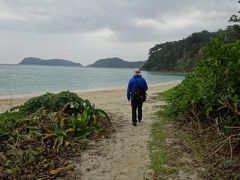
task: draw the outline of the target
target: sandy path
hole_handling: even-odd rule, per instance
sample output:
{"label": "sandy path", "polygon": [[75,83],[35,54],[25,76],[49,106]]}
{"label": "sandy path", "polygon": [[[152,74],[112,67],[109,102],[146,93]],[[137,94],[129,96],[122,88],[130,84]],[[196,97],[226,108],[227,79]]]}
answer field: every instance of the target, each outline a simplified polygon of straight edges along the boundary
{"label": "sandy path", "polygon": [[152,98],[157,95],[156,93],[167,89],[173,86],[173,84],[164,84],[166,85],[150,86],[148,93],[148,99],[143,108],[143,121],[135,127],[131,125],[131,112],[130,103],[126,99],[126,90],[104,91],[97,93],[93,96],[92,93],[88,93],[80,94],[81,96],[90,100],[96,104],[96,106],[105,110],[110,114],[116,131],[111,138],[98,142],[93,142],[92,148],[84,152],[79,162],[76,162],[77,166],[77,172],[76,179],[93,180],[91,179],[106,180],[137,180],[146,179],[149,173],[148,167],[150,163],[148,147],[149,138],[153,121],[150,115],[155,111],[154,106],[161,104]]}
{"label": "sandy path", "polygon": [[[76,170],[75,179],[91,180],[95,179],[100,180],[135,180],[148,179],[150,161],[148,147],[148,142],[150,137],[151,127],[153,123],[153,119],[151,117],[152,113],[155,112],[155,106],[162,103],[153,98],[157,92],[160,92],[170,88],[176,85],[176,82],[166,84],[154,85],[149,87],[147,100],[143,107],[143,121],[135,127],[131,125],[131,109],[130,102],[127,101],[126,96],[126,89],[122,88],[113,90],[105,90],[89,92],[84,92],[78,93],[83,99],[88,99],[95,104],[97,108],[101,108],[110,114],[111,120],[113,124],[115,131],[109,139],[104,139],[98,142],[91,142],[92,148],[84,151],[80,159],[74,159],[76,166]],[[0,111],[4,111],[13,106],[18,105],[26,101],[29,98],[17,98],[19,99],[4,100],[0,100]]]}

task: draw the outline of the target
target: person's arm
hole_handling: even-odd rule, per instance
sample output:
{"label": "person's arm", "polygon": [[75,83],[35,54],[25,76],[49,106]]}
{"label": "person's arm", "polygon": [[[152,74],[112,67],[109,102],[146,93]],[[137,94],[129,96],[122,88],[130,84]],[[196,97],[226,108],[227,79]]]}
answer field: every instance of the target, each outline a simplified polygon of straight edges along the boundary
{"label": "person's arm", "polygon": [[130,97],[131,87],[131,79],[130,79],[128,84],[127,93],[127,97],[128,101],[130,101]]}
{"label": "person's arm", "polygon": [[147,91],[148,90],[148,86],[145,79],[144,80],[144,91]]}

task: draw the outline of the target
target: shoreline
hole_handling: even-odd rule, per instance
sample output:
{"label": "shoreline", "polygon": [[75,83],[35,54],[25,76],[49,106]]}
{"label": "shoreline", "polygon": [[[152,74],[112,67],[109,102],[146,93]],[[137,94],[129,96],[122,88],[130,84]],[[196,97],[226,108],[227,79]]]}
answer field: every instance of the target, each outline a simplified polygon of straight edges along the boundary
{"label": "shoreline", "polygon": [[[0,101],[7,100],[18,99],[22,99],[31,98],[37,96],[43,95],[43,94],[47,93],[48,91],[44,92],[28,93],[26,93],[11,94],[5,95],[0,95]],[[64,91],[70,91],[78,94],[81,93],[95,92],[100,91],[108,91],[122,89],[122,90],[127,88],[127,84],[126,87],[121,86],[115,87],[111,87],[101,88],[93,89],[75,90],[63,90],[57,91],[59,90],[48,92],[50,93],[58,93]],[[161,83],[159,83],[149,84],[149,87],[159,86],[171,84],[177,84],[181,82],[181,80],[174,80],[176,81],[172,81]]]}
{"label": "shoreline", "polygon": [[[115,87],[113,88],[106,88],[90,90],[86,90],[70,91],[75,93],[82,98],[90,100],[90,101],[98,106],[98,105],[103,106],[103,110],[105,105],[106,107],[107,99],[105,98],[115,98],[120,100],[124,99],[127,103],[126,93],[127,87]],[[29,94],[27,95],[11,96],[10,98],[0,99],[0,113],[2,113],[12,108],[13,107],[20,105],[24,103],[29,99],[36,96],[37,95]],[[170,81],[170,82],[154,84],[149,84],[149,88],[147,92],[149,96],[150,94],[166,90],[175,86],[181,82],[182,81]],[[38,94],[41,95],[43,94]]]}

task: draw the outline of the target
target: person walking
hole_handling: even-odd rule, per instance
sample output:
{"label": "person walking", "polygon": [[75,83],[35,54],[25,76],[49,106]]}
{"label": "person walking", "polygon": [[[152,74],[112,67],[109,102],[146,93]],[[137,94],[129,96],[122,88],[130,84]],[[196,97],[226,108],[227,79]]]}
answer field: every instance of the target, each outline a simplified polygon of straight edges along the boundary
{"label": "person walking", "polygon": [[129,81],[127,91],[127,97],[128,101],[131,101],[132,115],[132,125],[136,126],[137,124],[137,119],[138,117],[138,122],[141,122],[142,118],[142,109],[143,103],[146,99],[146,91],[148,90],[148,86],[146,80],[142,77],[141,72],[142,71],[138,68],[136,69],[134,69],[134,75]]}

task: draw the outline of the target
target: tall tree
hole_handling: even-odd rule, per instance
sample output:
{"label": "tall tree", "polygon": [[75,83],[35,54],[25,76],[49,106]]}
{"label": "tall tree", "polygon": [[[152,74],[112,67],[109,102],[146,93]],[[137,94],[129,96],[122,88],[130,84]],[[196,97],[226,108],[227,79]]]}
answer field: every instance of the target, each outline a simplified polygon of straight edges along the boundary
{"label": "tall tree", "polygon": [[[240,20],[240,16],[236,15],[232,15],[229,20],[229,22],[231,22],[238,23],[233,26],[232,25],[232,29],[235,31],[233,33],[236,35],[233,35],[237,37],[238,40],[240,37],[240,24],[239,26]],[[240,3],[240,0],[237,2]],[[237,12],[240,13],[240,11]]]}
{"label": "tall tree", "polygon": [[[239,22],[240,24],[240,17],[237,15],[232,15],[229,20],[229,22]],[[240,0],[237,2],[240,3]],[[237,12],[240,13],[240,11]]]}

